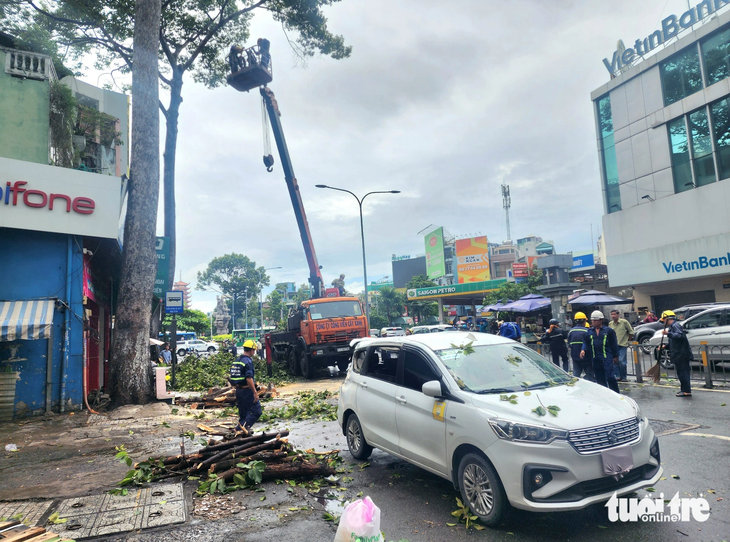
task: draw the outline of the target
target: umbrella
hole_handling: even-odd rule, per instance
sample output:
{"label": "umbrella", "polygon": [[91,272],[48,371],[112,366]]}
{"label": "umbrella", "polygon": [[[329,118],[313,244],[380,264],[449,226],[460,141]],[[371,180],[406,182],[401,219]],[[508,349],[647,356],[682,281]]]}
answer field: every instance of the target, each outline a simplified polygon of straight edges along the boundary
{"label": "umbrella", "polygon": [[502,310],[502,308],[506,305],[513,302],[511,301],[513,300],[507,300],[505,304],[499,302],[495,304],[486,306],[481,310],[486,311],[493,312]]}
{"label": "umbrella", "polygon": [[572,305],[608,305],[631,304],[635,303],[632,299],[628,299],[608,294],[607,293],[595,290],[591,290],[580,294],[574,298],[567,301]]}
{"label": "umbrella", "polygon": [[531,294],[523,297],[516,301],[504,306],[501,310],[509,312],[513,312],[526,313],[540,310],[550,306],[551,304],[551,300],[542,296]]}

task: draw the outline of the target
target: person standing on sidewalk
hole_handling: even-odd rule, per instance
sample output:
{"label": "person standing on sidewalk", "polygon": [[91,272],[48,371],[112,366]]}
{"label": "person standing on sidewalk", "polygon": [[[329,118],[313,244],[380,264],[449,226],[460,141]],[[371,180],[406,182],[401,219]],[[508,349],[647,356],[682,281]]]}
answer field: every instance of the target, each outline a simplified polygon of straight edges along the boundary
{"label": "person standing on sidewalk", "polygon": [[677,321],[674,311],[663,311],[661,321],[665,323],[665,329],[661,332],[669,338],[669,349],[670,359],[676,369],[677,377],[680,382],[680,391],[675,395],[678,397],[691,397],[690,373],[691,373],[690,365],[693,359],[692,351],[684,329],[681,324]]}
{"label": "person standing on sidewalk", "polygon": [[239,413],[239,420],[237,430],[242,429],[249,432],[254,423],[258,420],[262,413],[261,405],[259,399],[256,389],[255,380],[255,372],[252,357],[255,350],[255,343],[250,339],[243,342],[243,354],[231,365],[229,381],[236,389],[236,400]]}
{"label": "person standing on sidewalk", "polygon": [[562,358],[563,366],[563,370],[569,372],[570,368],[567,353],[566,338],[566,334],[560,327],[558,320],[552,318],[549,323],[550,325],[549,329],[543,336],[543,340],[547,342],[550,346],[553,363],[559,367],[560,367],[560,358]]}
{"label": "person standing on sidewalk", "polygon": [[171,365],[172,359],[172,352],[170,351],[170,347],[169,343],[165,342],[163,346],[163,350],[161,352],[161,356],[160,356],[163,362],[167,365]]}
{"label": "person standing on sidewalk", "polygon": [[592,358],[595,377],[597,383],[614,391],[620,393],[614,373],[614,363],[618,363],[618,346],[615,332],[609,327],[603,324],[604,316],[601,311],[593,311],[591,315],[591,327],[586,335],[580,355],[581,359]]}
{"label": "person standing on sidewalk", "polygon": [[581,351],[589,328],[586,315],[581,312],[574,314],[574,326],[568,334],[568,343],[573,364],[573,377],[580,378],[585,371],[585,379],[589,381],[595,382],[593,367],[591,358],[581,359]]}
{"label": "person standing on sidewalk", "polygon": [[616,335],[618,346],[618,376],[617,381],[622,382],[627,382],[627,351],[630,339],[633,337],[634,331],[631,325],[626,319],[620,318],[618,310],[612,310],[609,325],[614,331]]}

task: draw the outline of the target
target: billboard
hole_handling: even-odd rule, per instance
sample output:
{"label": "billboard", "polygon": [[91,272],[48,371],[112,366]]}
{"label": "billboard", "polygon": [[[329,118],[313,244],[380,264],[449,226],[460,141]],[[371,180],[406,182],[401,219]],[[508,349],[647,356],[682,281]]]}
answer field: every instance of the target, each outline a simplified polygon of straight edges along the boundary
{"label": "billboard", "polygon": [[458,283],[478,282],[490,280],[490,270],[488,241],[486,236],[480,236],[471,238],[456,240],[455,245],[456,251],[457,265]]}
{"label": "billboard", "polygon": [[527,263],[513,263],[512,266],[513,276],[515,279],[520,278],[525,278],[529,276],[528,265]]}
{"label": "billboard", "polygon": [[584,251],[582,252],[573,252],[572,258],[573,262],[571,271],[590,270],[595,268],[594,253],[591,251]]}
{"label": "billboard", "polygon": [[434,279],[445,276],[445,264],[443,234],[443,226],[424,236],[426,258],[427,278]]}
{"label": "billboard", "polygon": [[402,260],[398,260],[392,261],[392,268],[393,286],[396,288],[405,288],[407,283],[415,276],[426,276],[426,259],[424,255],[419,257]]}
{"label": "billboard", "polygon": [[155,280],[153,290],[153,294],[161,299],[169,288],[169,261],[170,241],[170,237],[156,237],[156,259],[157,263]]}

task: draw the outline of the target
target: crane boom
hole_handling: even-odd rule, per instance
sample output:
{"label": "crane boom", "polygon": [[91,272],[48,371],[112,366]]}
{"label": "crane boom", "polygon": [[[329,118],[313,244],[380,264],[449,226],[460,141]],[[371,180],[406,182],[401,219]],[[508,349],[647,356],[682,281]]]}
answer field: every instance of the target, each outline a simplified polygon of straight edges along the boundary
{"label": "crane boom", "polygon": [[285,177],[287,187],[294,211],[310,272],[309,281],[312,287],[312,299],[324,297],[323,280],[318,262],[298,184],[293,169],[280,119],[280,112],[273,92],[267,87],[261,87],[260,91],[267,110]]}

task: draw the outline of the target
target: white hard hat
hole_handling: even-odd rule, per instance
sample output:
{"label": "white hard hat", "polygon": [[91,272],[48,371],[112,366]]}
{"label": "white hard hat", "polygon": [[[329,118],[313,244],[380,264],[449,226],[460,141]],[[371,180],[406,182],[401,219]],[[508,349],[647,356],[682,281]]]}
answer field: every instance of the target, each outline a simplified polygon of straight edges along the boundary
{"label": "white hard hat", "polygon": [[592,320],[599,319],[604,319],[604,314],[600,311],[596,310],[591,313],[591,318]]}

